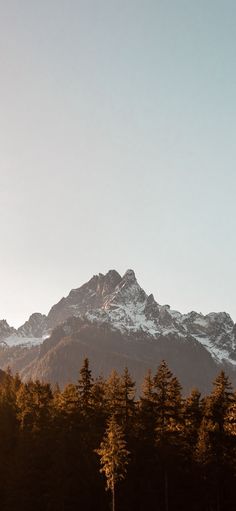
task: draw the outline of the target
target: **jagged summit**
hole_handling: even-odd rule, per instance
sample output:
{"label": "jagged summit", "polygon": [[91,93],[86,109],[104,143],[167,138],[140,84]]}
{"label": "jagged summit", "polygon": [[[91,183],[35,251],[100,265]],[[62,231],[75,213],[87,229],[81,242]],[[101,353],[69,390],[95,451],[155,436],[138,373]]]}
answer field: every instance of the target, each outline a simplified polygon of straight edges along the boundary
{"label": "jagged summit", "polygon": [[42,338],[46,329],[47,329],[47,316],[40,313],[34,313],[28,318],[30,319],[23,324],[18,330],[17,332],[19,336],[28,337]]}
{"label": "jagged summit", "polygon": [[134,270],[130,269],[128,269],[125,273],[123,277],[123,280],[136,281],[136,278]]}
{"label": "jagged summit", "polygon": [[49,326],[52,327],[71,316],[79,317],[84,316],[93,323],[100,324],[107,324],[112,328],[121,332],[131,334],[137,333],[158,339],[159,336],[166,336],[173,335],[180,338],[191,339],[200,343],[210,352],[213,357],[219,361],[225,359],[234,364],[235,357],[234,353],[236,343],[234,323],[227,313],[212,313],[205,315],[193,311],[187,314],[172,310],[169,305],[159,305],[152,294],[148,296],[140,286],[132,269],[128,269],[122,277],[116,270],[109,270],[105,275],[101,274],[96,275],[81,287],[70,292],[67,298],[63,299],[50,310],[48,317]]}
{"label": "jagged summit", "polygon": [[0,320],[0,340],[4,339],[9,336],[15,332],[15,330],[14,328],[9,326],[8,322],[4,319],[2,320]]}
{"label": "jagged summit", "polygon": [[176,340],[181,339],[187,342],[196,342],[201,344],[219,364],[223,359],[236,366],[236,327],[230,316],[226,312],[212,313],[205,315],[193,311],[187,314],[172,310],[169,305],[159,305],[152,294],[147,295],[138,283],[134,270],[128,269],[122,277],[115,269],[111,269],[105,274],[100,273],[94,276],[87,282],[81,286],[71,290],[67,297],[63,297],[59,302],[52,307],[47,316],[37,313],[32,314],[27,322],[17,330],[10,327],[5,320],[0,321],[0,340],[8,345],[30,344],[36,345],[43,342],[44,338],[56,327],[72,317],[84,319],[94,325],[106,325],[113,331],[119,332],[123,335],[142,337],[146,340],[151,339],[157,342],[161,338],[167,338],[171,336]]}

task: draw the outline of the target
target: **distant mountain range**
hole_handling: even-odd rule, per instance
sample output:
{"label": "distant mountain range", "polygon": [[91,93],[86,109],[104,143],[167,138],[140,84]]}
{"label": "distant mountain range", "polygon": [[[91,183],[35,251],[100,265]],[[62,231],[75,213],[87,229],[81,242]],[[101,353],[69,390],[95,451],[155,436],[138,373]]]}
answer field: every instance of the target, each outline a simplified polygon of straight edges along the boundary
{"label": "distant mountain range", "polygon": [[231,376],[232,383],[236,384],[236,326],[229,315],[224,312],[204,315],[196,312],[185,314],[172,310],[168,305],[159,305],[152,295],[147,295],[137,281],[133,270],[128,270],[123,277],[115,270],[111,270],[105,275],[101,274],[93,276],[89,281],[80,287],[72,290],[67,297],[62,299],[52,307],[47,316],[39,313],[32,314],[27,322],[18,329],[11,328],[5,320],[0,321],[0,368],[5,369],[9,365],[14,372],[18,371],[24,379],[35,378],[56,382],[62,385],[77,378],[79,369],[85,356],[89,358],[95,376],[101,374],[105,376],[114,368],[120,371],[127,365],[139,386],[148,368],[154,371],[161,360],[165,359],[174,373],[179,377],[186,391],[196,386],[203,391],[208,391],[212,380],[222,368]]}

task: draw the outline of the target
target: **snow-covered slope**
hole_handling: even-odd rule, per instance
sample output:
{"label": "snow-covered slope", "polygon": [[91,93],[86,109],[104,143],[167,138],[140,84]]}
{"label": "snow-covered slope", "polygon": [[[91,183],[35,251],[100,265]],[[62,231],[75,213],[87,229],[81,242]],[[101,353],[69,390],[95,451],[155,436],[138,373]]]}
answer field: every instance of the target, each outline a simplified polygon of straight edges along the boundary
{"label": "snow-covered slope", "polygon": [[25,322],[22,326],[17,329],[11,328],[5,320],[0,321],[0,346],[4,348],[16,346],[29,347],[35,346],[41,344],[47,336],[47,317],[39,313],[35,313],[30,316],[29,320]]}
{"label": "snow-covered slope", "polygon": [[133,270],[127,270],[123,277],[116,270],[110,270],[106,275],[100,274],[95,276],[88,282],[77,289],[72,290],[66,298],[62,298],[57,304],[53,306],[47,316],[37,313],[31,315],[28,321],[17,330],[10,327],[5,320],[0,321],[0,341],[2,346],[9,347],[18,346],[31,347],[42,343],[54,328],[71,317],[83,318],[93,324],[98,325],[108,325],[110,329],[126,335],[131,335],[134,339],[134,334],[155,340],[172,335],[189,343],[196,341],[202,345],[211,355],[213,359],[219,363],[225,361],[233,366],[236,365],[236,328],[230,316],[226,312],[205,314],[194,312],[185,315],[173,310],[167,305],[159,305],[152,295],[147,295],[137,281]]}
{"label": "snow-covered slope", "polygon": [[140,333],[158,340],[158,336],[167,336],[171,334],[183,338],[188,342],[194,339],[206,348],[213,358],[219,362],[224,360],[236,365],[236,328],[230,316],[226,312],[203,314],[195,312],[184,314],[173,310],[167,305],[160,306],[155,300],[152,294],[148,296],[138,283],[133,270],[128,270],[122,278],[115,270],[110,270],[106,275],[100,274],[94,277],[87,283],[78,289],[71,291],[67,298],[63,299],[50,310],[48,317],[49,325],[54,326],[70,316],[84,317],[97,324],[107,324],[115,330],[125,333]]}

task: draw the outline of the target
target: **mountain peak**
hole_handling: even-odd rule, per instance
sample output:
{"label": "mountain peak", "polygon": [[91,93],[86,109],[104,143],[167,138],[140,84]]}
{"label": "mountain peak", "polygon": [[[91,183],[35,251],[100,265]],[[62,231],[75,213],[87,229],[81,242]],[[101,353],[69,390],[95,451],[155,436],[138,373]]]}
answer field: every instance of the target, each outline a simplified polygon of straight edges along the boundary
{"label": "mountain peak", "polygon": [[106,278],[114,278],[121,279],[121,277],[119,273],[114,269],[109,270],[106,274],[105,277]]}
{"label": "mountain peak", "polygon": [[[80,287],[71,290],[69,294],[52,307],[47,317],[36,312],[18,329],[11,328],[5,320],[0,321],[0,341],[3,363],[7,363],[11,355],[12,366],[24,371],[29,377],[36,376],[31,371],[31,360],[39,358],[38,370],[42,371],[41,356],[52,348],[53,358],[45,360],[46,368],[58,358],[53,355],[59,327],[61,333],[58,338],[59,345],[62,334],[66,339],[63,349],[67,350],[61,360],[60,373],[66,374],[65,361],[71,360],[72,364],[78,365],[74,350],[78,349],[78,357],[88,348],[92,354],[101,348],[102,358],[110,358],[104,355],[104,336],[108,335],[108,353],[111,345],[114,349],[114,366],[117,358],[117,353],[125,348],[125,361],[133,349],[135,362],[142,364],[155,362],[157,352],[163,357],[174,359],[182,365],[181,353],[192,353],[190,360],[195,368],[195,354],[199,353],[200,359],[217,367],[222,364],[234,372],[236,382],[236,326],[228,314],[223,312],[204,314],[193,311],[185,314],[171,309],[169,305],[159,305],[152,294],[147,295],[144,289],[140,286],[133,269],[128,269],[122,277],[115,269],[111,269],[105,273],[98,273]],[[50,338],[43,343],[55,327],[56,329]],[[26,346],[34,351],[26,353]],[[153,350],[149,359],[148,350]],[[70,353],[70,341],[73,345]],[[37,348],[42,342],[43,348]],[[140,353],[144,353],[139,360]],[[140,342],[134,343],[135,339]]]}
{"label": "mountain peak", "polygon": [[15,330],[14,328],[9,326],[8,322],[4,319],[2,320],[0,320],[0,339],[7,337],[9,335],[10,335],[15,332]]}
{"label": "mountain peak", "polygon": [[136,278],[135,273],[132,269],[128,269],[125,273],[122,280],[136,281]]}
{"label": "mountain peak", "polygon": [[29,318],[18,330],[18,335],[25,337],[34,337],[38,338],[42,337],[44,333],[47,328],[47,317],[44,315],[38,312],[31,314]]}
{"label": "mountain peak", "polygon": [[152,294],[148,296],[138,283],[133,269],[128,269],[122,277],[115,269],[110,269],[106,274],[100,273],[96,274],[87,282],[78,288],[72,289],[67,297],[63,298],[52,307],[47,317],[38,313],[32,315],[24,325],[15,331],[4,321],[0,322],[0,340],[14,334],[25,338],[29,337],[42,338],[55,327],[71,317],[81,318],[82,322],[87,319],[91,323],[108,325],[114,330],[128,334],[147,335],[157,340],[161,337],[172,335],[181,339],[186,339],[190,337],[196,342],[200,343],[218,361],[225,359],[236,366],[236,327],[227,313],[210,313],[206,315],[193,311],[187,314],[182,314],[173,310],[168,305],[159,305]]}

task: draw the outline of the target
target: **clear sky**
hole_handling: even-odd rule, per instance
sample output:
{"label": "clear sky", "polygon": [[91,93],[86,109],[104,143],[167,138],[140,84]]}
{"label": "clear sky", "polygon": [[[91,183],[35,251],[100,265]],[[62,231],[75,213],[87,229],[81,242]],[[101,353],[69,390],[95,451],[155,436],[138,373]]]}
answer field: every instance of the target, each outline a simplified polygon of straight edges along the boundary
{"label": "clear sky", "polygon": [[236,321],[235,281],[236,165],[236,0],[0,0],[0,283],[0,318],[5,318],[14,326],[24,322],[31,313],[37,311],[47,313],[51,305],[95,274],[115,268],[123,274],[127,268],[133,268],[141,285],[148,292],[152,292],[159,303],[166,303],[183,312],[193,310],[204,312],[227,310]]}

